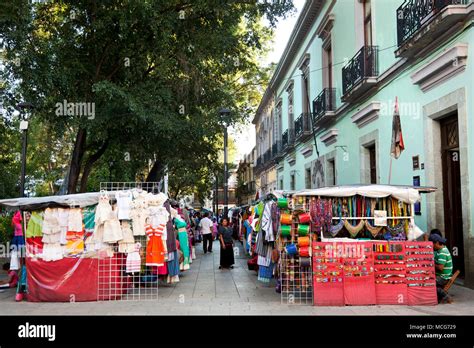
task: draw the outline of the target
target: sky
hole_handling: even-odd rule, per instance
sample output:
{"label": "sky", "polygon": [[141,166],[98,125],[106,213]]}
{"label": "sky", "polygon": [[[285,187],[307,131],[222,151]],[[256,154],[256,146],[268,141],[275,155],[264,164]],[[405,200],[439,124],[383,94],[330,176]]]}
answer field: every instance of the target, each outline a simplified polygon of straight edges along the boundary
{"label": "sky", "polygon": [[[296,9],[297,10],[286,18],[279,21],[275,30],[274,40],[271,46],[272,48],[263,64],[268,65],[273,62],[278,63],[279,60],[285,48],[301,10],[304,6],[305,0],[294,0],[293,3]],[[238,153],[238,159],[241,159],[244,155],[249,153],[255,145],[256,140],[255,137],[255,128],[252,123],[241,126],[236,129],[230,129],[229,132],[235,140]]]}

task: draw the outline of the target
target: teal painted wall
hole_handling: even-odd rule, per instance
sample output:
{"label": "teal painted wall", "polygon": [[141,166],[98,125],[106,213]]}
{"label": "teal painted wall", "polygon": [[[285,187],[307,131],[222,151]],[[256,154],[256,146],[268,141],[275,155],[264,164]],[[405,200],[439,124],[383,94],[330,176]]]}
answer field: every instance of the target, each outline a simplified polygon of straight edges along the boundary
{"label": "teal painted wall", "polygon": [[[319,139],[328,129],[322,130],[317,136],[318,147],[321,157],[336,149],[336,161],[337,184],[352,184],[361,182],[361,161],[359,141],[360,137],[377,130],[378,134],[377,160],[378,164],[378,183],[388,184],[393,108],[394,99],[398,95],[401,111],[401,119],[406,149],[398,160],[393,160],[391,184],[412,185],[413,176],[420,176],[421,185],[426,185],[426,175],[425,170],[412,170],[412,156],[418,155],[421,163],[425,163],[425,143],[423,116],[423,106],[460,88],[466,88],[468,119],[468,148],[474,149],[474,122],[472,116],[474,112],[473,99],[474,95],[472,57],[474,57],[474,30],[469,28],[419,62],[410,66],[387,85],[381,88],[367,99],[351,105],[339,120],[328,127],[338,129],[337,143],[327,146]],[[303,43],[282,83],[277,88],[277,96],[283,99],[282,131],[288,128],[287,101],[287,94],[284,88],[288,79],[294,78],[294,119],[301,113],[301,79],[297,64],[305,53],[310,53],[310,97],[311,101],[321,92],[323,71],[322,60],[322,40],[316,36],[315,32],[323,16],[319,16]],[[333,72],[334,87],[337,88],[337,106],[341,105],[342,83],[342,62],[346,62],[353,57],[360,48],[356,45],[355,24],[355,8],[359,3],[355,0],[338,0],[331,11],[335,16],[334,26],[331,31],[334,67]],[[466,71],[426,92],[422,92],[419,86],[413,84],[410,76],[418,69],[443,51],[459,42],[469,43],[469,56]],[[404,0],[373,1],[372,14],[374,44],[379,46],[379,76],[399,60],[394,53],[397,43],[396,10]],[[296,190],[305,188],[305,164],[317,159],[316,150],[306,159],[300,151],[304,144],[298,144],[295,148],[296,163],[291,167],[287,161],[288,155],[280,164],[284,169],[277,174],[278,186],[282,177],[285,185],[282,189],[290,189],[290,174],[295,173]],[[383,105],[377,120],[359,129],[351,119],[353,114],[373,101],[379,101]],[[426,213],[426,196],[422,202],[422,215],[416,217],[416,223],[423,229],[427,228]],[[470,214],[474,217],[474,178],[469,173],[471,196]],[[469,172],[474,173],[474,155],[469,151]],[[325,6],[321,13],[325,13],[331,1],[326,1]],[[343,149],[335,146],[343,146],[348,150],[345,156]],[[313,144],[312,137],[306,144]]]}
{"label": "teal painted wall", "polygon": [[[387,184],[389,175],[393,108],[395,97],[399,99],[402,126],[406,148],[399,159],[392,162],[391,184],[412,185],[414,176],[420,176],[421,185],[432,184],[427,181],[428,174],[439,173],[443,168],[412,170],[412,156],[419,156],[420,163],[431,163],[427,151],[433,151],[425,142],[427,138],[425,126],[429,123],[423,113],[423,108],[452,93],[461,90],[465,91],[466,128],[460,129],[466,140],[467,154],[461,159],[464,164],[467,159],[467,173],[463,174],[463,182],[468,182],[468,190],[463,190],[463,215],[464,222],[468,221],[468,229],[463,233],[468,237],[464,240],[465,248],[466,280],[467,286],[474,287],[474,265],[471,267],[474,253],[474,153],[474,69],[472,60],[474,56],[474,20],[470,21],[464,29],[421,60],[416,59],[403,66],[403,70],[397,73],[396,78],[383,85],[378,85],[376,91],[365,99],[349,104],[336,120],[316,134],[320,160],[326,162],[328,154],[335,155],[337,185],[361,183],[361,153],[360,138],[377,131],[377,183]],[[324,68],[322,60],[322,40],[316,35],[316,31],[332,2],[334,6],[330,12],[335,18],[331,32],[333,71],[333,84],[337,91],[337,107],[341,106],[342,82],[342,67],[361,49],[361,34],[356,32],[358,25],[362,31],[360,18],[361,10],[359,0],[326,0],[320,14],[311,27],[290,64],[288,70],[278,86],[274,86],[276,98],[282,98],[282,128],[284,132],[288,127],[288,98],[285,88],[289,79],[294,80],[294,119],[298,117],[302,110],[301,79],[298,65],[305,54],[310,53],[310,98],[311,102],[322,91]],[[397,33],[396,10],[405,0],[372,0],[372,22],[373,44],[378,46],[379,78],[401,60],[394,53],[397,48]],[[468,56],[465,71],[424,92],[412,80],[411,75],[446,50],[459,43],[468,43]],[[295,189],[299,190],[307,188],[305,184],[305,167],[317,159],[312,137],[305,144],[297,143],[294,150],[278,163],[277,184],[279,189],[290,189],[291,174],[295,174]],[[354,114],[374,101],[380,102],[382,107],[376,120],[360,128],[350,119]],[[433,207],[434,195],[422,195],[421,214],[415,218],[416,223],[423,231],[428,229],[428,208]],[[338,135],[336,143],[326,146],[320,138],[330,129],[337,129]],[[302,153],[302,148],[313,146],[313,153],[306,159]],[[295,158],[294,166],[289,164],[288,158]],[[283,178],[283,188],[279,185]]]}

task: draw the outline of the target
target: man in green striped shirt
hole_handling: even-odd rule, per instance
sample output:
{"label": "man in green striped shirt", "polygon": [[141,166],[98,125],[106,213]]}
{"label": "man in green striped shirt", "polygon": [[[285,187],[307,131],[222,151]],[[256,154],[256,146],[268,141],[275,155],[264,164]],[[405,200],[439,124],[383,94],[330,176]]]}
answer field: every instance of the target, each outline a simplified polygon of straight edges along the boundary
{"label": "man in green striped shirt", "polygon": [[452,258],[450,253],[446,246],[446,239],[441,236],[436,234],[430,235],[430,239],[433,243],[434,251],[434,255],[436,274],[436,281],[438,300],[439,303],[451,303],[452,301],[448,294],[444,291],[444,287],[452,276],[452,272],[453,268]]}

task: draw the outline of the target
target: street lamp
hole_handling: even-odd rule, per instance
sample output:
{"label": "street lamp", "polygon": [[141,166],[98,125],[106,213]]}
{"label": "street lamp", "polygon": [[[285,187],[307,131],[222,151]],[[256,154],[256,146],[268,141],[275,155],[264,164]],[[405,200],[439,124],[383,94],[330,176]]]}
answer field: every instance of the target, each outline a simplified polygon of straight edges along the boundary
{"label": "street lamp", "polygon": [[219,112],[222,123],[224,127],[224,180],[223,184],[224,190],[224,217],[228,216],[227,215],[228,207],[228,178],[227,155],[227,143],[228,139],[227,128],[229,124],[230,109],[226,108],[222,108]]}
{"label": "street lamp", "polygon": [[215,193],[214,197],[215,205],[215,209],[214,211],[217,216],[218,212],[218,197],[219,199],[218,190],[218,173],[216,173],[215,176]]}
{"label": "street lamp", "polygon": [[20,197],[25,197],[25,186],[26,166],[27,144],[27,138],[28,126],[27,113],[22,111],[26,109],[33,109],[33,104],[26,102],[22,102],[17,105],[17,109],[22,110],[20,111],[16,110],[14,113],[14,116],[20,116],[21,118],[20,125],[20,129],[23,135],[22,150],[22,162],[21,166],[20,189]]}

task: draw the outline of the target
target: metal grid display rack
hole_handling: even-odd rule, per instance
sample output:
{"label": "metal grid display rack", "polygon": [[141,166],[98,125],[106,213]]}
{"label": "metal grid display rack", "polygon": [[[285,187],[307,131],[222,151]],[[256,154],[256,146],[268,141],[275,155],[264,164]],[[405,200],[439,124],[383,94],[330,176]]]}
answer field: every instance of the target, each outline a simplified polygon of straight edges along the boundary
{"label": "metal grid display rack", "polygon": [[[298,254],[294,255],[289,255],[286,250],[287,245],[296,243],[298,236],[297,230],[298,224],[296,212],[298,210],[291,210],[292,217],[291,232],[291,237],[285,237],[281,236],[280,247],[281,260],[279,274],[280,274],[281,288],[281,303],[296,305],[313,305],[313,290],[312,279],[313,277],[311,260],[308,265],[301,265],[300,263],[301,259]],[[312,232],[308,233],[310,242],[309,245],[311,246]],[[290,207],[301,208],[291,204]]]}
{"label": "metal grid display rack", "polygon": [[[135,242],[140,243],[138,252],[140,256],[140,271],[135,273],[126,273],[126,266],[127,254],[120,252],[118,243],[110,244],[109,253],[100,253],[98,259],[98,301],[123,301],[154,300],[158,300],[158,276],[157,267],[150,267],[145,265],[145,257],[147,241],[147,236],[134,236]],[[137,189],[156,194],[160,192],[161,188],[161,183],[157,182],[100,182],[100,190],[109,192],[114,191],[121,191]],[[113,253],[113,257],[109,256]]]}

